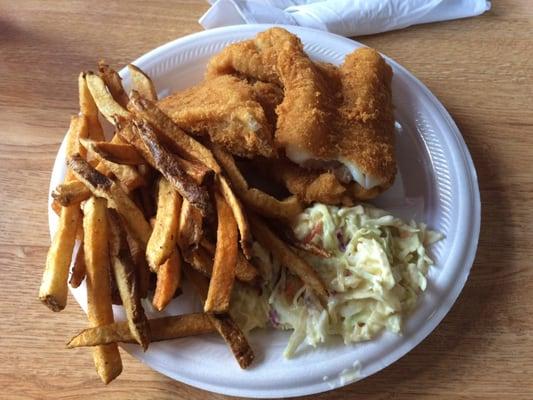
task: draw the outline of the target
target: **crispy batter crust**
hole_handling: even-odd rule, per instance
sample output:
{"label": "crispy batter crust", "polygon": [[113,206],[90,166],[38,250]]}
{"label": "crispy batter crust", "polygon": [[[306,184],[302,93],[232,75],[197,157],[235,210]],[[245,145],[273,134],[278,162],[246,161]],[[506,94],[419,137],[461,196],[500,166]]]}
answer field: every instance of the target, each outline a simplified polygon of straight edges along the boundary
{"label": "crispy batter crust", "polygon": [[[221,145],[234,154],[246,157],[252,157],[256,155],[273,156],[273,127],[266,116],[262,106],[258,101],[253,87],[245,81],[232,76],[220,76],[183,91],[175,93],[166,98],[159,101],[158,106],[181,128],[196,135],[208,134],[212,141]],[[259,84],[256,89],[261,91],[264,104],[269,104],[271,95],[264,84]]]}
{"label": "crispy batter crust", "polygon": [[228,74],[234,74],[279,85],[284,91],[283,102],[276,108],[277,126],[275,134],[275,145],[285,149],[290,158],[312,159],[326,161],[339,161],[354,165],[363,173],[379,183],[377,187],[366,189],[354,183],[348,191],[358,198],[371,198],[392,184],[396,171],[396,163],[394,155],[394,123],[391,99],[391,88],[392,70],[375,50],[362,48],[347,56],[345,62],[340,68],[324,63],[313,63],[305,53],[299,38],[280,28],[273,28],[259,34],[254,39],[230,45],[208,63],[207,78]]}

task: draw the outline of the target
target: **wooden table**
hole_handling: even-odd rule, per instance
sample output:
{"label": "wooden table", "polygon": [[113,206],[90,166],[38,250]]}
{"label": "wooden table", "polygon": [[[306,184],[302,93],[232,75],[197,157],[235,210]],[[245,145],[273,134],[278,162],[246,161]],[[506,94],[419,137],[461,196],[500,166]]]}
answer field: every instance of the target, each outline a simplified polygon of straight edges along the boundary
{"label": "wooden table", "polygon": [[[314,397],[322,399],[356,398],[367,399],[457,398],[502,399],[533,399],[533,235],[527,226],[533,213],[533,4],[528,0],[493,1],[493,10],[482,17],[426,25],[359,39],[378,49],[408,68],[436,94],[454,117],[471,151],[478,172],[482,203],[482,228],[477,257],[465,289],[447,317],[423,343],[398,362],[374,376],[346,388]],[[123,376],[105,388],[96,376],[88,349],[65,350],[65,340],[86,325],[85,316],[72,297],[66,310],[58,314],[48,312],[36,299],[49,239],[47,216],[48,185],[53,161],[71,114],[77,113],[77,72],[92,68],[100,57],[119,67],[162,43],[202,29],[196,21],[208,7],[204,1],[85,1],[0,1],[0,316],[0,398],[187,399],[223,398],[166,378],[124,353]]]}

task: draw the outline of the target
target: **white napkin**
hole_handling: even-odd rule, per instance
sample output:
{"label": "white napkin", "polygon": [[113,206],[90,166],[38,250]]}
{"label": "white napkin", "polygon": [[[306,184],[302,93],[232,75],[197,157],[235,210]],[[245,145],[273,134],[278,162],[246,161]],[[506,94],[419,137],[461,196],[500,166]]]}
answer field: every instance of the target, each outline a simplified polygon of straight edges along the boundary
{"label": "white napkin", "polygon": [[403,28],[417,24],[476,16],[481,14],[490,9],[492,3],[487,0],[207,0],[213,6],[200,18],[199,23],[206,29],[229,25],[262,23],[296,25],[328,31],[345,36],[354,36],[371,34]]}

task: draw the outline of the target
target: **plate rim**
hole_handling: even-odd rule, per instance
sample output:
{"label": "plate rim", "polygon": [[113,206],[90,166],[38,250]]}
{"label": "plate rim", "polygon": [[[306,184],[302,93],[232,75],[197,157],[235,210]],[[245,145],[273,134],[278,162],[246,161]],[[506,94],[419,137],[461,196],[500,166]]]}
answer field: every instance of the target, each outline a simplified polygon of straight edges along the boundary
{"label": "plate rim", "polygon": [[[449,129],[441,134],[451,135],[456,143],[456,147],[461,150],[460,159],[465,168],[461,177],[465,179],[468,186],[469,202],[471,206],[471,223],[467,228],[471,238],[470,245],[463,253],[461,260],[464,266],[457,282],[442,299],[442,303],[435,311],[430,320],[424,326],[422,336],[419,331],[412,338],[412,343],[406,342],[386,357],[384,362],[374,364],[375,368],[365,371],[363,378],[373,375],[400,359],[416,347],[429,336],[449,312],[462,291],[470,273],[477,251],[481,221],[481,206],[479,188],[476,170],[470,153],[462,135],[455,122],[444,106],[430,90],[415,76],[404,67],[386,55],[383,55],[388,62],[401,71],[411,80],[437,110]],[[271,24],[251,24],[224,27],[193,33],[168,42],[149,51],[131,62],[136,65],[144,63],[176,46],[190,44],[190,42],[219,34],[236,32],[243,33],[251,37],[259,31],[276,26],[284,28],[296,34],[303,32],[331,38],[332,41],[341,42],[353,48],[364,45],[356,41],[327,32],[302,27]],[[354,382],[352,381],[331,387],[329,382],[320,382],[302,387],[287,388],[278,390],[273,389],[257,391],[211,384],[204,381],[196,381],[180,375],[179,379],[160,366],[146,363],[149,367],[170,378],[207,391],[235,396],[245,396],[259,398],[286,397],[292,397],[319,393],[342,387]],[[64,162],[60,156],[64,155],[65,142],[64,138],[55,159],[52,171],[50,185],[50,193],[53,188],[54,178],[59,170],[64,169]],[[49,196],[49,225],[51,237],[53,235],[56,217],[51,207],[51,200]],[[140,361],[144,363],[132,349],[130,344],[120,346]],[[127,74],[125,66],[120,72],[123,77]],[[75,298],[74,293],[69,285],[69,290]]]}

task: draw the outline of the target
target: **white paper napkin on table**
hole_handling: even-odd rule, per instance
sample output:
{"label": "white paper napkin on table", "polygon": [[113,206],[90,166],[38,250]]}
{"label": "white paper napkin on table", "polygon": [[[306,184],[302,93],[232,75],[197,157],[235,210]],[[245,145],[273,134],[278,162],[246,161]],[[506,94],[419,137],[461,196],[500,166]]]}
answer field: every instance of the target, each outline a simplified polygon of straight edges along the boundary
{"label": "white paper napkin on table", "polygon": [[439,21],[469,17],[479,15],[490,9],[492,3],[487,0],[207,0],[212,6],[199,20],[200,24],[206,29],[229,25],[262,23],[296,25],[328,31],[345,36],[354,36],[371,34],[404,28],[411,25]]}

